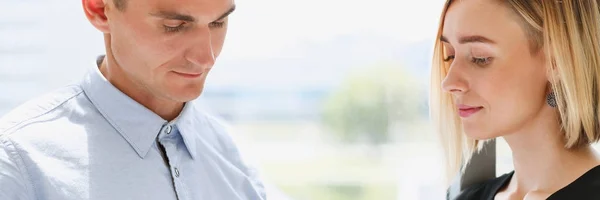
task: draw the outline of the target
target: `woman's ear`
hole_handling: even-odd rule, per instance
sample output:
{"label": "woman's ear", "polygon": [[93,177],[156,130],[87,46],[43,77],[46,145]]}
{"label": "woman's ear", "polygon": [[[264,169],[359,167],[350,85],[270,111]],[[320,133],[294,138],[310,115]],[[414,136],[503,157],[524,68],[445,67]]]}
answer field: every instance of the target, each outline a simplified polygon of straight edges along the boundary
{"label": "woman's ear", "polygon": [[109,33],[110,29],[108,23],[108,19],[105,12],[106,11],[106,7],[105,0],[82,0],[83,9],[86,16],[93,26],[97,28],[99,30],[104,33]]}

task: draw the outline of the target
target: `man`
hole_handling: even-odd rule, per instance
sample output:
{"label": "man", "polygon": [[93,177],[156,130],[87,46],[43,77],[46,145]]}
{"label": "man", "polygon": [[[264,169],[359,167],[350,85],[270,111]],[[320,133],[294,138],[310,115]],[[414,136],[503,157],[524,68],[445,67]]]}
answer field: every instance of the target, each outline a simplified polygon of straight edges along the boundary
{"label": "man", "polygon": [[255,171],[245,165],[231,139],[221,125],[198,109],[192,101],[200,95],[206,78],[221,50],[226,33],[228,15],[236,8],[232,0],[82,0],[84,11],[90,23],[104,34],[106,55],[98,58],[91,70],[80,83],[63,88],[41,98],[31,101],[9,113],[0,120],[0,200],[23,199],[106,199],[159,200],[180,199],[226,200],[249,199],[254,200],[265,199],[264,188]]}

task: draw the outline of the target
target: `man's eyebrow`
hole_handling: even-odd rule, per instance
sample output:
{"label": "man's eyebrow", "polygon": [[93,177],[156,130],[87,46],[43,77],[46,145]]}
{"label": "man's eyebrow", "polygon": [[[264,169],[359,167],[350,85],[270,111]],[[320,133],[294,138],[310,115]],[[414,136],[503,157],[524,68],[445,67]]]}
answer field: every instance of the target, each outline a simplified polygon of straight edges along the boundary
{"label": "man's eyebrow", "polygon": [[174,20],[179,20],[189,22],[193,22],[197,20],[192,16],[178,13],[170,11],[160,11],[156,13],[150,13],[151,16],[157,17]]}
{"label": "man's eyebrow", "polygon": [[[192,16],[170,11],[160,11],[155,13],[150,13],[151,16],[163,18],[167,19],[178,20],[189,22],[193,22],[197,20]],[[223,14],[216,20],[214,21],[218,21],[223,19],[230,15],[235,9],[236,7],[234,4],[228,11]]]}
{"label": "man's eyebrow", "polygon": [[[472,43],[483,43],[496,44],[496,42],[488,38],[478,35],[473,35],[469,36],[464,36],[459,38],[459,44]],[[444,42],[449,43],[449,41],[445,36],[441,36],[440,39],[440,41]]]}
{"label": "man's eyebrow", "polygon": [[223,14],[216,20],[214,21],[219,21],[227,17],[234,11],[235,11],[236,7],[234,4],[228,11]]}

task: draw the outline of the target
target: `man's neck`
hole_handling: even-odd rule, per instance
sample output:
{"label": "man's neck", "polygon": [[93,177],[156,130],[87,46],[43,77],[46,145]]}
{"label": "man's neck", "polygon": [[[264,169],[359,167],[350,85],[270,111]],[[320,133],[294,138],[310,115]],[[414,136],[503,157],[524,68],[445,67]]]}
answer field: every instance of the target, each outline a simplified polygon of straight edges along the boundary
{"label": "man's neck", "polygon": [[515,173],[507,189],[511,190],[515,193],[524,194],[539,192],[547,192],[551,194],[564,187],[592,168],[598,165],[600,162],[593,149],[589,146],[573,149],[569,149],[565,148],[564,133],[561,132],[559,121],[557,116],[551,108],[544,108],[547,113],[538,115],[537,119],[531,121],[526,128],[504,137],[512,151]]}
{"label": "man's neck", "polygon": [[[122,75],[125,74],[120,67],[114,61],[110,54],[107,54],[101,63],[99,67],[102,74],[112,85],[131,98],[155,113],[165,120],[170,121],[176,118],[180,114],[183,109],[184,103],[172,101],[157,97],[151,93],[149,89],[136,82],[126,78]],[[115,76],[115,74],[122,74],[119,76]]]}

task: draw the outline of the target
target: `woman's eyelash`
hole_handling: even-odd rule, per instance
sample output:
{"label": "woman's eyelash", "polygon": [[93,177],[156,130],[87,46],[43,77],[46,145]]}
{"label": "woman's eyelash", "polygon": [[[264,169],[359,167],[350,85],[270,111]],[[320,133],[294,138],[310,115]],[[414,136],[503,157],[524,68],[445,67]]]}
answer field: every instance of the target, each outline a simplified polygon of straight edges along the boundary
{"label": "woman's eyelash", "polygon": [[483,66],[489,64],[492,59],[491,57],[482,57],[484,58],[477,57],[473,57],[471,60],[471,62],[476,64],[479,65]]}
{"label": "woman's eyelash", "polygon": [[443,62],[447,62],[454,59],[456,57],[453,55],[449,56],[443,60],[445,61]]}

